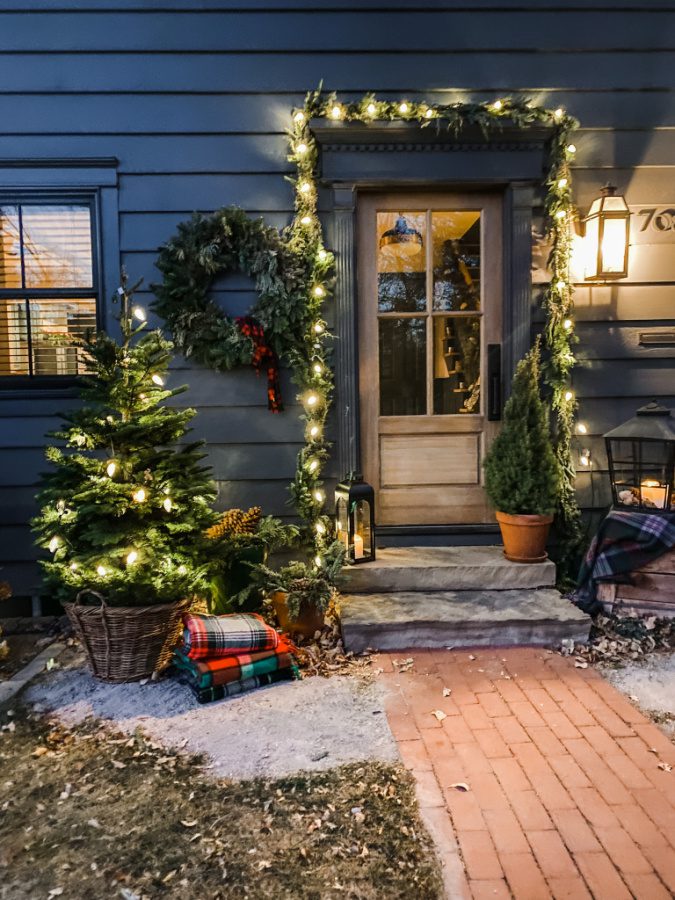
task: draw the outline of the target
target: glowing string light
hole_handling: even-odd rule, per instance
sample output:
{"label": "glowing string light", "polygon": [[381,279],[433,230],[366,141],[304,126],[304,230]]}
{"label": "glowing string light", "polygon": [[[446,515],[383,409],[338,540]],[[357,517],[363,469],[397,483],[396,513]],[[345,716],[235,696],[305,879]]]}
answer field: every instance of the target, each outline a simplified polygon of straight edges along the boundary
{"label": "glowing string light", "polygon": [[155,385],[159,386],[163,386],[164,384],[164,380],[161,376],[157,374],[153,374],[151,378],[152,381]]}
{"label": "glowing string light", "polygon": [[144,502],[146,499],[146,491],[142,488],[138,488],[132,495],[133,500],[138,503]]}
{"label": "glowing string light", "polygon": [[106,467],[106,472],[109,478],[113,478],[117,470],[117,465],[114,461],[110,461]]}
{"label": "glowing string light", "polygon": [[133,550],[128,553],[126,557],[126,561],[127,565],[132,565],[136,562],[138,558],[138,554],[136,550]]}
{"label": "glowing string light", "polygon": [[166,511],[170,512],[173,506],[173,505],[172,501],[170,497],[166,497],[163,502],[163,506]]}

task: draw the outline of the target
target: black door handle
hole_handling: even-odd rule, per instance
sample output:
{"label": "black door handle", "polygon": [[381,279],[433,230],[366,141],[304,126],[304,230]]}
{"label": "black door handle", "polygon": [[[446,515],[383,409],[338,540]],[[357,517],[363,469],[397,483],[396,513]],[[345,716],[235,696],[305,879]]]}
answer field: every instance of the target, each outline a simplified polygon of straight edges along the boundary
{"label": "black door handle", "polygon": [[488,391],[487,415],[488,421],[497,421],[501,420],[502,410],[502,385],[501,344],[489,344],[487,350],[487,369]]}

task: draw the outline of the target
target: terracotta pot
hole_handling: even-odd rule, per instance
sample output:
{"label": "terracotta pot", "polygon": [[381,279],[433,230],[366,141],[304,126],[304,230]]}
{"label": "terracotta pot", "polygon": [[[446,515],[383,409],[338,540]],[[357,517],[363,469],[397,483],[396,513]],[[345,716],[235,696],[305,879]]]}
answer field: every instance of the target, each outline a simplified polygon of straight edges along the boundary
{"label": "terracotta pot", "polygon": [[553,515],[512,515],[497,511],[495,515],[500,527],[504,548],[504,555],[508,560],[520,563],[537,563],[547,560],[546,545],[551,524],[553,520]]}
{"label": "terracotta pot", "polygon": [[270,598],[280,625],[283,631],[292,634],[299,634],[305,637],[311,637],[324,626],[324,614],[313,605],[303,604],[297,620],[291,620],[287,605],[287,593],[282,591],[276,591]]}

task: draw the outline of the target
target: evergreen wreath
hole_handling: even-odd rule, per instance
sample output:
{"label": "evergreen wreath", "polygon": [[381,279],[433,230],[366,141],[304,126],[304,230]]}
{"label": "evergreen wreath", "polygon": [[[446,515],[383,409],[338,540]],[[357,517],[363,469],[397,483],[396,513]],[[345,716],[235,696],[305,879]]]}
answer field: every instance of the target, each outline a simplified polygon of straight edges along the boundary
{"label": "evergreen wreath", "polygon": [[[307,291],[307,265],[304,258],[292,250],[279,232],[261,219],[252,219],[241,209],[227,206],[207,216],[195,213],[189,221],[179,224],[177,234],[161,247],[156,265],[163,276],[163,281],[152,286],[156,299],[152,307],[166,322],[176,347],[183,355],[217,371],[230,370],[238,366],[251,365],[259,372],[265,366],[268,379],[268,406],[274,413],[282,409],[278,373],[278,358],[292,353],[302,346],[308,326]],[[236,271],[254,278],[258,299],[246,316],[235,318],[228,316],[209,295],[217,276]]]}

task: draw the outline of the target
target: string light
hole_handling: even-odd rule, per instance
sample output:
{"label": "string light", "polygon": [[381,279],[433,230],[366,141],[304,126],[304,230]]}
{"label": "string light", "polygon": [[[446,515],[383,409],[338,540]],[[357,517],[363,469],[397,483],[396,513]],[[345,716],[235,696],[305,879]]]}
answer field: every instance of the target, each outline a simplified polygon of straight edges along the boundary
{"label": "string light", "polygon": [[314,498],[318,503],[322,503],[324,501],[325,497],[324,493],[322,491],[318,490],[314,492]]}
{"label": "string light", "polygon": [[575,154],[577,149],[575,145],[573,144],[569,144],[566,149],[567,149],[567,152],[571,155]]}
{"label": "string light", "polygon": [[303,182],[300,186],[300,191],[305,194],[309,193],[311,190],[311,184],[308,182]]}
{"label": "string light", "polygon": [[297,124],[301,124],[305,122],[305,116],[303,112],[301,111],[297,111],[294,116],[294,120]]}
{"label": "string light", "polygon": [[499,111],[503,108],[503,104],[501,100],[496,100],[492,105],[492,109],[495,111]]}
{"label": "string light", "polygon": [[157,374],[153,374],[151,378],[152,381],[155,385],[159,386],[163,386],[164,384],[164,380],[161,376]]}
{"label": "string light", "polygon": [[315,564],[317,568],[321,568],[323,562],[321,556],[317,555],[314,559]]}
{"label": "string light", "polygon": [[566,331],[570,331],[572,328],[573,324],[572,320],[568,318],[564,320],[563,325],[563,326]]}
{"label": "string light", "polygon": [[178,566],[177,571],[180,575],[185,575],[187,572],[187,567],[183,564],[182,564]]}
{"label": "string light", "polygon": [[339,120],[342,116],[342,108],[337,104],[332,107],[331,112],[331,117],[335,120]]}
{"label": "string light", "polygon": [[587,427],[583,422],[579,422],[578,424],[577,422],[577,429],[578,433],[585,435],[589,432],[588,431]]}
{"label": "string light", "polygon": [[308,467],[308,469],[310,473],[314,472],[318,469],[319,465],[319,464],[318,460],[314,459],[313,459],[309,462]]}
{"label": "string light", "polygon": [[567,214],[566,211],[561,209],[562,210],[558,210],[555,214],[556,218],[560,219],[561,220],[566,217]]}
{"label": "string light", "polygon": [[107,573],[107,569],[102,565],[98,565],[96,570],[98,575],[102,577],[106,575]]}
{"label": "string light", "polygon": [[314,425],[309,428],[309,433],[312,438],[317,438],[320,434],[320,429],[318,425]]}
{"label": "string light", "polygon": [[325,525],[320,521],[316,523],[316,532],[321,535],[325,534],[326,530]]}
{"label": "string light", "polygon": [[106,467],[106,472],[109,478],[113,478],[117,470],[117,465],[114,461],[110,461]]}
{"label": "string light", "polygon": [[399,112],[404,115],[408,113],[410,109],[409,104],[405,101],[404,101],[400,103],[399,108]]}
{"label": "string light", "polygon": [[327,251],[322,248],[318,250],[317,256],[320,261],[324,261],[325,260],[327,256]]}
{"label": "string light", "polygon": [[321,374],[323,372],[323,368],[321,364],[319,363],[315,363],[313,367],[313,371],[317,374]]}
{"label": "string light", "polygon": [[142,488],[138,488],[132,495],[133,500],[138,503],[144,502],[146,499],[146,491]]}
{"label": "string light", "polygon": [[555,110],[553,114],[555,119],[559,121],[563,118],[564,114],[564,109],[560,107]]}
{"label": "string light", "polygon": [[301,224],[306,226],[310,224],[312,220],[310,215],[304,215],[300,220]]}
{"label": "string light", "polygon": [[141,306],[136,306],[133,310],[133,315],[142,322],[145,322],[147,318],[145,310]]}
{"label": "string light", "polygon": [[297,145],[296,150],[297,154],[302,155],[306,154],[308,150],[308,147],[306,143],[302,142]]}
{"label": "string light", "polygon": [[49,543],[49,550],[51,553],[55,553],[59,546],[59,539],[57,536],[53,536]]}
{"label": "string light", "polygon": [[572,400],[574,395],[572,391],[571,390],[567,390],[564,395],[564,399],[568,402]]}
{"label": "string light", "polygon": [[78,564],[74,561],[70,563],[70,567],[71,571],[76,571],[78,567]]}
{"label": "string light", "polygon": [[132,565],[136,562],[138,558],[138,554],[136,550],[132,550],[127,554],[126,559],[126,565]]}
{"label": "string light", "polygon": [[166,511],[169,512],[171,511],[173,505],[170,497],[166,497],[163,502],[163,506]]}
{"label": "string light", "polygon": [[316,322],[314,326],[314,330],[316,334],[320,334],[324,331],[324,327],[323,326],[320,322]]}
{"label": "string light", "polygon": [[366,110],[369,115],[373,116],[377,113],[377,108],[375,104],[373,102],[369,103]]}
{"label": "string light", "polygon": [[563,177],[558,180],[558,186],[559,188],[564,189],[568,184],[568,179],[565,177]]}
{"label": "string light", "polygon": [[319,400],[318,396],[313,393],[308,395],[306,399],[306,406],[313,407],[317,405]]}
{"label": "string light", "polygon": [[566,287],[566,282],[562,280],[560,280],[556,282],[556,287],[558,291],[563,291]]}
{"label": "string light", "polygon": [[435,111],[431,108],[427,108],[425,112],[425,118],[429,119],[434,117],[435,113]]}
{"label": "string light", "polygon": [[325,296],[325,292],[324,288],[320,286],[316,286],[313,291],[315,297],[320,298],[324,297]]}

